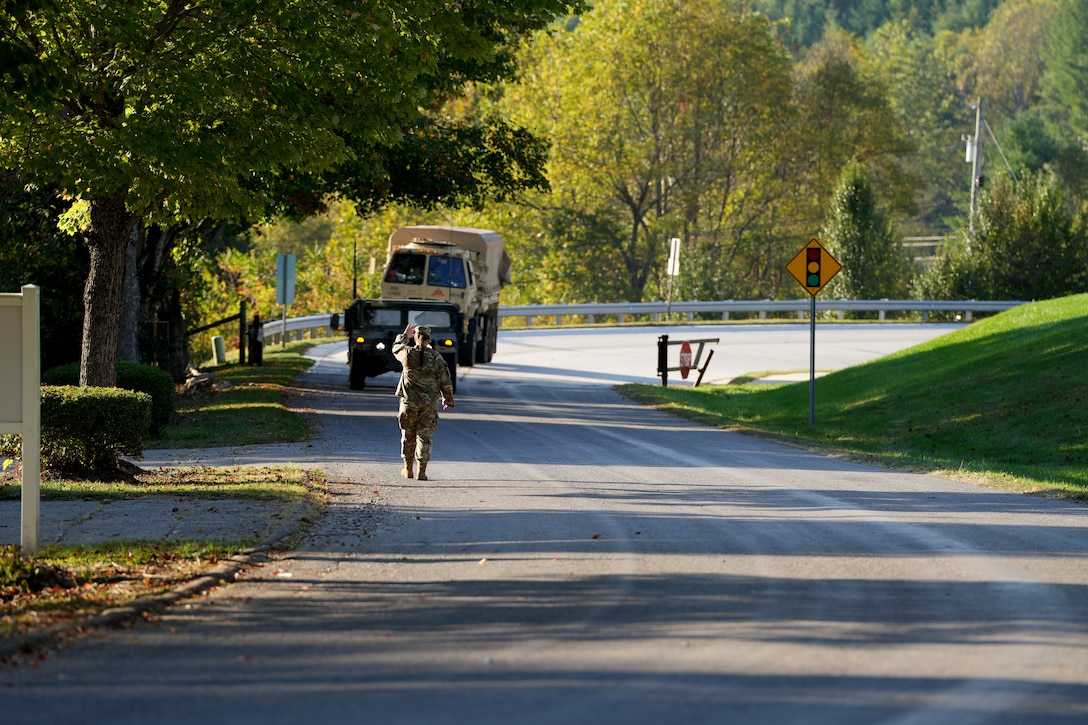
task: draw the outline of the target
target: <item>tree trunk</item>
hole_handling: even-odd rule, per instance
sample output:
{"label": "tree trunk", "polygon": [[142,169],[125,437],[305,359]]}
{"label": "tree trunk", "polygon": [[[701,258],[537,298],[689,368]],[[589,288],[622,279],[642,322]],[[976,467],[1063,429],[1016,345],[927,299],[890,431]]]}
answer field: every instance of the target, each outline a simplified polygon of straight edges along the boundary
{"label": "tree trunk", "polygon": [[170,300],[167,308],[168,336],[168,356],[164,364],[165,369],[169,372],[177,383],[183,383],[188,376],[189,364],[185,321],[182,312],[180,292],[173,289],[170,294]]}
{"label": "tree trunk", "polygon": [[90,226],[84,238],[90,254],[90,269],[84,292],[85,312],[81,352],[80,385],[112,387],[116,384],[119,332],[122,307],[126,255],[131,231],[136,221],[136,217],[127,210],[123,196],[93,197],[90,201]]}
{"label": "tree trunk", "polygon": [[139,339],[142,305],[140,278],[141,269],[139,263],[143,237],[142,225],[137,224],[133,226],[126,245],[122,300],[122,309],[119,328],[118,359],[139,364],[141,358]]}

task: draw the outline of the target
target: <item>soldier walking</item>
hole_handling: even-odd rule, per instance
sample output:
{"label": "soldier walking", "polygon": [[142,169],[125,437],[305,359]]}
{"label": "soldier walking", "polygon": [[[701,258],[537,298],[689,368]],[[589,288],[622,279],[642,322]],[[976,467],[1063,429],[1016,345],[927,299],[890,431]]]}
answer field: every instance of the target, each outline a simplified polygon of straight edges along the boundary
{"label": "soldier walking", "polygon": [[403,478],[414,478],[414,462],[418,460],[418,480],[427,480],[426,469],[431,453],[433,434],[438,423],[439,403],[443,409],[454,407],[453,388],[449,371],[441,355],[431,347],[430,328],[409,323],[402,334],[398,335],[392,347],[393,354],[403,367],[396,394],[400,399],[398,422],[402,432]]}

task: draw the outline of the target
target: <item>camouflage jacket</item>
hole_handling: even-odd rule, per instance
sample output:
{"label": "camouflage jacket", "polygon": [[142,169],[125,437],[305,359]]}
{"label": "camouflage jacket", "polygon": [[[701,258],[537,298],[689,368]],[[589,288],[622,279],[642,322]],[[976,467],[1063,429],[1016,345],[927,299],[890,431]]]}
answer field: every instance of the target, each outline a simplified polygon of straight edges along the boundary
{"label": "camouflage jacket", "polygon": [[447,407],[454,407],[453,389],[449,371],[444,360],[438,352],[430,348],[418,349],[410,338],[402,333],[397,336],[391,351],[402,366],[402,372],[395,394],[409,404],[429,407],[438,410],[440,402],[444,401]]}

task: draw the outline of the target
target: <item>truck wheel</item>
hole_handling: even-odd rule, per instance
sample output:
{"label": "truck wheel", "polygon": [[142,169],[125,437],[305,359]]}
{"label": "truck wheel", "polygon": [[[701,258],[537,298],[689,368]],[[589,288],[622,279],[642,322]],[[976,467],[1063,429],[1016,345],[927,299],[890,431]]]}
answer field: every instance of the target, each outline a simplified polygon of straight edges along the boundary
{"label": "truck wheel", "polygon": [[470,367],[475,364],[476,357],[475,355],[476,347],[475,343],[471,341],[464,343],[459,346],[459,364],[463,366]]}
{"label": "truck wheel", "polygon": [[478,322],[477,318],[473,318],[468,321],[466,335],[462,342],[459,345],[459,364],[463,366],[470,367],[474,365],[477,359],[475,338],[477,333],[477,326]]}
{"label": "truck wheel", "polygon": [[488,337],[488,349],[487,362],[491,362],[494,355],[497,350],[497,332],[498,330],[496,321],[493,317],[489,326]]}
{"label": "truck wheel", "polygon": [[363,390],[366,386],[366,378],[364,365],[362,360],[356,356],[352,356],[349,367],[349,388],[353,390]]}
{"label": "truck wheel", "polygon": [[488,349],[488,335],[485,329],[484,334],[476,344],[475,349],[477,362],[484,363],[489,362]]}
{"label": "truck wheel", "polygon": [[495,340],[497,335],[497,331],[494,320],[489,317],[481,317],[479,324],[483,326],[483,331],[480,339],[476,346],[476,361],[482,363],[487,363],[491,362],[495,348]]}

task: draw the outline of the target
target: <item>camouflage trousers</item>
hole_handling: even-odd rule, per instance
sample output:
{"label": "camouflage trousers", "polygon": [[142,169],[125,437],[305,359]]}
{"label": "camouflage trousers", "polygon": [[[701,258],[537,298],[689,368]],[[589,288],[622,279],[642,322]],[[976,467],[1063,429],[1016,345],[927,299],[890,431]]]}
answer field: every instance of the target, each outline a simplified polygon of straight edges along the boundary
{"label": "camouflage trousers", "polygon": [[398,416],[398,422],[402,431],[402,455],[406,463],[415,459],[424,465],[428,462],[431,454],[433,434],[438,424],[438,412],[430,407],[410,405],[403,401],[400,405]]}

